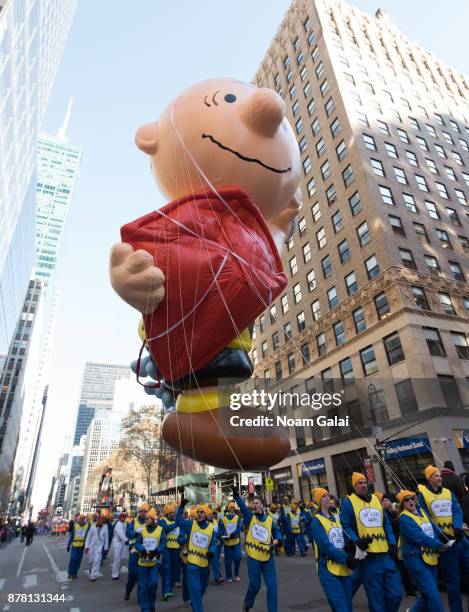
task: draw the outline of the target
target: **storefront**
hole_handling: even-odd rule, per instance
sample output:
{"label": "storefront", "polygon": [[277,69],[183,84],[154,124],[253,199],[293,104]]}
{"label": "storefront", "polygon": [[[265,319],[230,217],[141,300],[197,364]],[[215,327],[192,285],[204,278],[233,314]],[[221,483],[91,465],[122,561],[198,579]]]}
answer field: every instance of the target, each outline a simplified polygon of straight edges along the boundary
{"label": "storefront", "polygon": [[453,438],[455,445],[458,450],[463,467],[463,472],[469,472],[469,429],[463,430],[453,430]]}
{"label": "storefront", "polygon": [[[423,434],[417,436],[407,437],[389,441],[384,444],[384,457],[386,464],[390,468],[385,470],[388,490],[392,492],[401,486],[415,491],[417,484],[425,482],[424,471],[426,466],[430,464],[434,464],[434,458],[431,449],[430,441],[427,434]],[[392,477],[394,474],[399,482],[393,482]]]}
{"label": "storefront", "polygon": [[346,495],[352,492],[351,477],[353,472],[359,472],[364,473],[365,469],[365,459],[368,455],[368,451],[364,448],[360,448],[352,451],[338,454],[332,456],[332,459],[337,488],[338,496],[341,497]]}
{"label": "storefront", "polygon": [[284,495],[293,496],[294,494],[294,486],[291,467],[285,467],[279,469],[270,471],[270,477],[273,479],[274,489],[271,496],[281,499]]}
{"label": "storefront", "polygon": [[300,488],[301,501],[308,501],[312,499],[312,488],[319,487],[327,488],[328,485],[326,473],[325,458],[319,458],[296,465]]}

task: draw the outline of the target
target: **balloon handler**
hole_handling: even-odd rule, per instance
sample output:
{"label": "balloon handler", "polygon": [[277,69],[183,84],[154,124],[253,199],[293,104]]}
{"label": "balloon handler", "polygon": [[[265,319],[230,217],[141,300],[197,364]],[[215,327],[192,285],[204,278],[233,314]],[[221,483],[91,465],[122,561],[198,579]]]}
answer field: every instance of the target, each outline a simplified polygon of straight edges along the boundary
{"label": "balloon handler", "polygon": [[[226,78],[206,80],[187,89],[171,102],[158,121],[140,127],[135,138],[137,146],[149,156],[153,174],[162,192],[170,199],[170,203],[122,227],[121,242],[111,250],[110,271],[111,284],[120,297],[143,314],[142,338],[157,367],[157,376],[163,387],[178,396],[175,411],[166,415],[163,427],[164,440],[176,450],[198,461],[231,469],[260,469],[278,462],[289,453],[289,442],[278,427],[230,427],[230,418],[233,414],[227,398],[218,389],[219,380],[246,380],[252,375],[252,365],[247,354],[251,347],[250,325],[285,289],[287,281],[282,269],[280,255],[300,206],[300,157],[293,131],[285,116],[285,104],[277,92]],[[258,416],[259,409],[243,405],[236,414],[242,418]]]}

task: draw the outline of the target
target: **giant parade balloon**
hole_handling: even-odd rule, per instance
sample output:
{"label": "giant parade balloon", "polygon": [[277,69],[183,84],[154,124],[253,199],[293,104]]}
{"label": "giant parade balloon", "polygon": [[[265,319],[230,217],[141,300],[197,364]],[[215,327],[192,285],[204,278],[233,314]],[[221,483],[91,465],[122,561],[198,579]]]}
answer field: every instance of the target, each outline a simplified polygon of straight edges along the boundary
{"label": "giant parade balloon", "polygon": [[224,468],[257,470],[276,464],[290,452],[289,436],[278,427],[232,426],[231,416],[249,419],[265,414],[259,406],[243,405],[234,413],[224,384],[233,380],[246,381],[252,376],[253,368],[249,355],[252,345],[251,331],[254,320],[272,304],[286,286],[280,255],[300,206],[299,183],[301,165],[298,144],[285,114],[285,103],[275,91],[227,78],[205,80],[186,89],[171,102],[156,122],[145,124],[136,131],[135,143],[148,156],[156,183],[170,203],[121,227],[121,242],[112,247],[110,265],[111,284],[118,295],[143,315],[141,336],[155,366],[154,373],[165,389],[177,396],[176,409],[165,416],[162,436],[172,448],[197,461]]}

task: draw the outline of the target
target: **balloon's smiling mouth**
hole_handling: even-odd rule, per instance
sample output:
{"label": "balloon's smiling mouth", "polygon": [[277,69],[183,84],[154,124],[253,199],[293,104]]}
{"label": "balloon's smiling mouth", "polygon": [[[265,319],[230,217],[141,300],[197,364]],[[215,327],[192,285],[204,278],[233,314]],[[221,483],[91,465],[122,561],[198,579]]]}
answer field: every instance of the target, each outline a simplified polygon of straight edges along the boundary
{"label": "balloon's smiling mouth", "polygon": [[228,151],[232,153],[244,161],[257,163],[270,171],[281,174],[291,172],[291,166],[286,169],[278,169],[268,165],[261,161],[255,158],[248,157],[224,145],[215,139],[211,135],[203,133],[202,136],[203,139],[208,138],[212,142],[222,149]]}

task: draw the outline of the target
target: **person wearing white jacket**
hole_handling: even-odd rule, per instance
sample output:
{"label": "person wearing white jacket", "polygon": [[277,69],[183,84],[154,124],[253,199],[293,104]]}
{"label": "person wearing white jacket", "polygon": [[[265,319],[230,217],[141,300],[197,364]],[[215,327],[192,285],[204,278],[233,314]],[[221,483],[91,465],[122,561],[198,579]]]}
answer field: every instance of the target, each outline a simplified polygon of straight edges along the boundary
{"label": "person wearing white jacket", "polygon": [[108,550],[109,544],[108,529],[103,523],[103,517],[99,516],[97,519],[96,524],[93,524],[88,531],[85,543],[85,552],[88,556],[90,567],[89,571],[90,577],[89,576],[90,581],[95,582],[100,569],[103,552]]}
{"label": "person wearing white jacket", "polygon": [[128,541],[126,537],[126,517],[125,513],[121,513],[114,527],[112,542],[113,550],[112,576],[112,580],[119,579],[121,565],[125,557],[127,550],[126,542]]}

